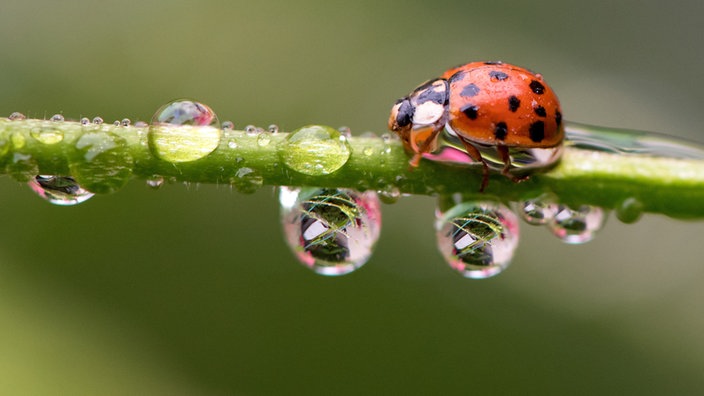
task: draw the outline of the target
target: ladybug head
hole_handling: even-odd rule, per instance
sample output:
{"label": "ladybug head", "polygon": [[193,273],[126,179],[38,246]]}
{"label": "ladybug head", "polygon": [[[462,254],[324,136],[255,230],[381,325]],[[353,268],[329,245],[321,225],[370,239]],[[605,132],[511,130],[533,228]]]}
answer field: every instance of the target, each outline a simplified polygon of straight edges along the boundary
{"label": "ladybug head", "polygon": [[448,84],[445,79],[436,79],[424,83],[407,96],[398,100],[392,108],[388,124],[390,130],[398,134],[407,150],[416,153],[422,153],[431,151],[436,136],[444,127],[447,117],[447,106],[449,101]]}

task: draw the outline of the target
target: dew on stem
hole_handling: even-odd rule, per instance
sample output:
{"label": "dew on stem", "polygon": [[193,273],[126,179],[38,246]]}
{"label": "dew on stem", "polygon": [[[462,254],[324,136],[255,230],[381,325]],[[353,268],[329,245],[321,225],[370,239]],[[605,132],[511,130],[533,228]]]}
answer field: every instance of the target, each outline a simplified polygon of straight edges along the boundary
{"label": "dew on stem", "polygon": [[347,139],[337,130],[328,126],[310,125],[296,130],[287,136],[284,144],[286,149],[282,151],[282,160],[289,168],[301,173],[312,176],[318,176],[330,174],[341,168],[349,159],[351,150]]}

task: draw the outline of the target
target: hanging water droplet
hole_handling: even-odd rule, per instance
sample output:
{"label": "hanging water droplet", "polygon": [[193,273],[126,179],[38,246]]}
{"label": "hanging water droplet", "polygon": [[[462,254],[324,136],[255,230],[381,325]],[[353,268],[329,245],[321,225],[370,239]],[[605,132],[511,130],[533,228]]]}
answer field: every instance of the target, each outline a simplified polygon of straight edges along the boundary
{"label": "hanging water droplet", "polygon": [[188,162],[197,160],[205,157],[211,153],[218,147],[222,133],[218,119],[212,109],[201,103],[184,99],[180,99],[171,102],[160,108],[155,114],[152,120],[152,125],[149,130],[149,146],[154,155],[163,160],[170,162]]}
{"label": "hanging water droplet", "polygon": [[268,132],[272,134],[276,134],[279,132],[279,128],[278,125],[274,124],[270,124],[268,128]]}
{"label": "hanging water droplet", "polygon": [[82,126],[86,126],[90,124],[91,123],[90,119],[86,117],[82,117],[80,120],[80,123]]}
{"label": "hanging water droplet", "polygon": [[236,188],[238,192],[245,194],[252,194],[261,188],[263,184],[263,177],[255,170],[247,167],[243,167],[238,169],[235,175],[230,180],[231,185]]}
{"label": "hanging water droplet", "polygon": [[70,206],[84,202],[95,195],[93,193],[81,187],[72,177],[64,176],[38,175],[28,182],[29,187],[38,195],[42,198],[53,204],[63,206]]}
{"label": "hanging water droplet", "polygon": [[519,241],[519,231],[518,218],[512,211],[502,204],[490,201],[461,202],[443,213],[438,210],[436,214],[436,227],[438,248],[449,265],[456,271],[465,277],[475,279],[483,279],[496,275],[506,269],[513,257]]}
{"label": "hanging water droplet", "polygon": [[231,121],[224,121],[222,124],[221,128],[224,130],[233,130],[234,128],[234,123]]}
{"label": "hanging water droplet", "polygon": [[297,189],[282,187],[280,191],[281,214],[284,233],[288,244],[301,263],[320,275],[342,275],[352,272],[366,263],[371,256],[375,244],[379,236],[381,225],[380,203],[375,193],[371,192],[362,193],[348,189],[329,189],[311,188]]}
{"label": "hanging water droplet", "polygon": [[125,127],[126,127],[130,126],[131,122],[131,120],[127,118],[125,118],[121,120],[121,125]]}
{"label": "hanging water droplet", "polygon": [[99,125],[103,124],[104,120],[100,117],[94,117],[92,121],[93,124]]}
{"label": "hanging water droplet", "polygon": [[257,142],[258,146],[263,147],[267,146],[270,143],[271,139],[271,135],[268,133],[260,133],[257,138]]}
{"label": "hanging water droplet", "polygon": [[36,140],[41,143],[48,145],[52,145],[58,143],[62,141],[64,137],[63,133],[61,130],[46,126],[40,127],[33,127],[30,131],[30,135]]}
{"label": "hanging water droplet", "polygon": [[63,115],[60,114],[56,114],[52,116],[50,120],[56,122],[61,122],[65,120]]}
{"label": "hanging water droplet", "polygon": [[619,204],[616,208],[616,215],[619,220],[624,223],[629,224],[634,223],[639,220],[643,213],[645,208],[642,202],[636,199],[631,197],[626,199]]}
{"label": "hanging water droplet", "polygon": [[535,198],[518,203],[518,212],[526,223],[533,225],[544,225],[556,215],[558,208],[554,195],[550,194],[545,194]]}
{"label": "hanging water droplet", "polygon": [[346,163],[350,156],[350,148],[346,138],[338,131],[330,127],[315,125],[309,125],[301,128],[289,134],[286,138],[286,149],[281,151],[283,162],[290,168],[296,171],[307,175],[316,176],[329,174],[339,169]]}
{"label": "hanging water droplet", "polygon": [[155,190],[161,188],[163,185],[165,180],[163,176],[159,175],[154,175],[149,178],[146,181],[147,186]]}
{"label": "hanging water droplet", "polygon": [[71,174],[81,186],[92,192],[100,194],[112,193],[123,187],[129,180],[132,174],[133,159],[130,154],[128,145],[125,139],[113,133],[100,131],[84,133],[75,143],[75,151],[72,155],[69,167]]}
{"label": "hanging water droplet", "polygon": [[386,185],[385,187],[377,191],[379,197],[382,202],[386,204],[392,204],[397,202],[401,198],[401,193],[398,187],[394,185]]}
{"label": "hanging water droplet", "polygon": [[25,120],[26,118],[27,117],[23,114],[19,112],[12,112],[8,118],[10,121],[14,121]]}
{"label": "hanging water droplet", "polygon": [[594,206],[582,205],[577,209],[573,209],[565,205],[559,205],[556,213],[552,220],[546,224],[552,233],[566,243],[573,244],[579,244],[591,241],[594,237],[596,232],[602,228],[606,218],[606,215],[603,209]]}

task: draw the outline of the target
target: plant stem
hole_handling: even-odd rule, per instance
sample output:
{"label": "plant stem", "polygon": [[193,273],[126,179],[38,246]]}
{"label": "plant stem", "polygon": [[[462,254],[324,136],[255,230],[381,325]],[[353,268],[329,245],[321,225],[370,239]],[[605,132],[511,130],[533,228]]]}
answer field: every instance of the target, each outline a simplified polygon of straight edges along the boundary
{"label": "plant stem", "polygon": [[[93,172],[113,176],[117,167],[127,179],[132,176],[145,179],[158,175],[171,180],[198,183],[236,184],[243,175],[256,175],[258,181],[266,185],[344,187],[360,190],[397,190],[401,193],[430,195],[458,193],[476,196],[481,180],[480,167],[449,166],[425,160],[416,168],[409,170],[409,157],[398,140],[375,137],[352,137],[348,139],[351,154],[344,166],[329,175],[311,176],[296,172],[284,164],[282,154],[286,149],[286,133],[269,134],[262,140],[259,135],[236,130],[224,130],[215,150],[201,159],[185,162],[170,162],[157,157],[149,143],[149,126],[82,125],[78,122],[62,121],[0,119],[0,162],[5,173],[23,181],[37,174],[74,176],[80,182]],[[497,197],[506,201],[517,201],[533,198],[545,192],[555,192],[560,202],[573,206],[587,204],[615,210],[626,202],[638,202],[644,212],[657,213],[679,218],[704,218],[704,160],[695,156],[679,158],[588,149],[568,143],[560,163],[545,173],[533,175],[528,181],[516,184],[501,175],[493,175],[484,196]],[[603,128],[593,134],[607,138],[620,137],[627,139],[641,135]],[[94,155],[121,149],[120,154],[106,161],[89,164]],[[579,137],[587,127],[568,123],[567,134]],[[177,148],[194,143],[185,135],[171,142]],[[98,182],[95,188],[97,193],[115,191],[120,183],[102,189]],[[310,152],[311,157],[321,153]],[[176,131],[182,127],[169,127]]]}

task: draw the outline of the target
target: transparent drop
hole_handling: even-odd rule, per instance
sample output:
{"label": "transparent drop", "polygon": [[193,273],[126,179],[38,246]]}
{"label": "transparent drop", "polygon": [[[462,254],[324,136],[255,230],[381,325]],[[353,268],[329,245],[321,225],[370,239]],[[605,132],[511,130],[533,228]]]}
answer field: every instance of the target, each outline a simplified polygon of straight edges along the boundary
{"label": "transparent drop", "polygon": [[539,197],[521,202],[517,203],[517,210],[523,220],[527,223],[533,225],[543,225],[552,219],[557,214],[558,208],[554,195],[550,194],[544,194]]}
{"label": "transparent drop", "polygon": [[93,193],[81,187],[72,177],[64,176],[42,175],[38,175],[28,182],[29,187],[38,195],[42,198],[53,204],[63,206],[69,206],[78,204],[84,202],[94,196]]}
{"label": "transparent drop", "polygon": [[228,147],[231,149],[236,149],[238,146],[237,142],[233,140],[228,142]]}
{"label": "transparent drop", "polygon": [[8,118],[9,120],[14,121],[25,120],[26,118],[27,117],[23,114],[19,112],[12,112]]}
{"label": "transparent drop", "polygon": [[519,230],[518,217],[508,208],[502,204],[490,201],[471,201],[458,204],[445,212],[436,211],[436,231],[438,247],[441,253],[451,268],[465,277],[473,279],[483,279],[497,275],[509,266],[519,242]]}
{"label": "transparent drop", "polygon": [[91,121],[89,118],[85,117],[84,117],[80,119],[80,124],[84,126],[90,125]]}
{"label": "transparent drop", "polygon": [[579,244],[588,242],[592,240],[597,232],[602,228],[606,218],[604,210],[598,207],[585,205],[581,206],[577,209],[573,209],[565,205],[558,205],[556,215],[546,224],[552,233],[566,243],[571,244]]}
{"label": "transparent drop", "polygon": [[645,208],[642,202],[636,199],[631,197],[626,199],[619,204],[616,208],[616,217],[622,222],[627,224],[631,224],[637,222],[641,218]]}
{"label": "transparent drop", "polygon": [[50,127],[33,127],[30,131],[30,135],[36,140],[41,143],[48,145],[52,145],[58,143],[62,141],[64,137],[63,133],[61,130]]}
{"label": "transparent drop", "polygon": [[297,189],[282,187],[280,191],[281,217],[286,241],[300,262],[318,274],[334,276],[348,274],[365,264],[371,256],[379,236],[381,225],[380,203],[375,193],[367,191],[363,193],[348,189],[331,189],[311,188]]}
{"label": "transparent drop", "polygon": [[121,124],[119,120],[117,120],[113,122],[113,125],[116,126],[120,126]]}
{"label": "transparent drop", "polygon": [[233,130],[234,128],[234,123],[231,121],[224,121],[221,126],[223,130]]}
{"label": "transparent drop", "polygon": [[131,120],[127,118],[125,118],[121,120],[121,125],[125,127],[126,127],[130,126],[131,122]]}
{"label": "transparent drop", "polygon": [[338,130],[341,134],[347,138],[349,138],[352,136],[351,129],[351,128],[346,126],[342,126],[338,128]]}
{"label": "transparent drop", "polygon": [[271,135],[268,133],[260,133],[257,138],[257,142],[258,146],[263,147],[267,146],[271,141]]}
{"label": "transparent drop", "polygon": [[134,127],[139,128],[144,128],[150,126],[144,121],[136,121],[134,125]]}
{"label": "transparent drop", "polygon": [[84,188],[94,193],[105,194],[116,192],[127,184],[132,174],[133,160],[129,152],[129,148],[125,139],[113,133],[102,131],[84,133],[75,143],[75,151],[72,155],[69,167],[72,177]]}
{"label": "transparent drop", "polygon": [[147,186],[155,190],[161,188],[163,185],[165,180],[163,176],[157,175],[153,175],[153,176],[147,179],[146,182]]}
{"label": "transparent drop", "polygon": [[273,134],[277,134],[279,132],[279,128],[278,125],[274,124],[270,124],[268,128],[269,133]]}
{"label": "transparent drop", "polygon": [[94,117],[92,121],[93,124],[99,125],[103,124],[104,120],[100,117]]}
{"label": "transparent drop", "polygon": [[257,128],[253,125],[247,125],[245,128],[245,133],[249,136],[255,136],[257,133]]}
{"label": "transparent drop", "polygon": [[56,122],[61,122],[65,120],[63,115],[60,114],[56,114],[52,116],[50,120]]}
{"label": "transparent drop", "polygon": [[170,162],[188,162],[197,160],[205,157],[214,151],[219,145],[222,133],[218,119],[212,109],[201,103],[185,99],[179,99],[171,102],[161,107],[153,116],[148,138],[150,148],[154,155],[163,160]]}
{"label": "transparent drop", "polygon": [[235,175],[230,180],[231,185],[239,192],[245,194],[252,194],[261,188],[263,184],[263,177],[255,170],[247,167],[243,167],[238,169]]}
{"label": "transparent drop", "polygon": [[350,147],[346,138],[338,131],[331,127],[315,125],[309,125],[301,128],[289,134],[285,140],[286,149],[282,151],[282,160],[291,169],[304,174],[313,176],[326,175],[334,172],[342,167],[350,157]]}
{"label": "transparent drop", "polygon": [[392,204],[397,202],[401,198],[401,193],[398,187],[393,185],[388,185],[383,188],[377,191],[379,197],[381,201],[386,204]]}

